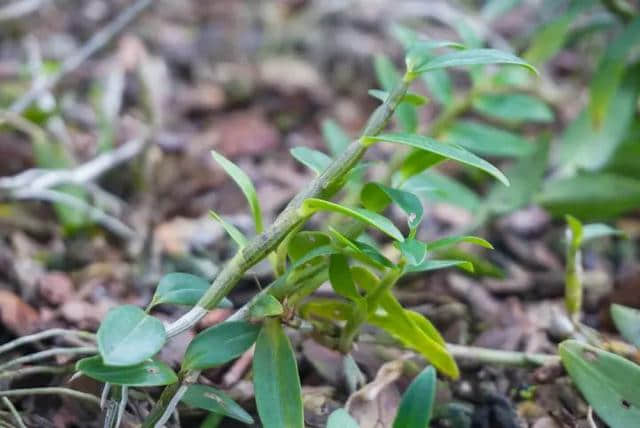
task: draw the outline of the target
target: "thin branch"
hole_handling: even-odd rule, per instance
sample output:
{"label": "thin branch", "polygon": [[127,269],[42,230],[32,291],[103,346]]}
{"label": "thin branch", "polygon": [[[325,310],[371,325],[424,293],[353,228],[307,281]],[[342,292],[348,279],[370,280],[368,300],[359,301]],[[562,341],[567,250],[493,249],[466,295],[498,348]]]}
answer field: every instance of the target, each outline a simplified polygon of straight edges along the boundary
{"label": "thin branch", "polygon": [[76,348],[55,348],[39,352],[14,359],[0,365],[0,370],[6,370],[7,368],[35,361],[40,360],[59,355],[79,355],[97,353],[97,347],[78,347]]}
{"label": "thin branch", "polygon": [[37,395],[64,395],[83,400],[95,404],[98,408],[100,404],[99,398],[91,394],[85,393],[67,388],[61,387],[42,387],[38,388],[29,388],[0,391],[0,397],[15,397]]}
{"label": "thin branch", "polygon": [[11,401],[6,397],[2,397],[2,400],[5,405],[11,413],[16,423],[19,428],[26,428],[26,426],[23,421],[22,418],[17,410]]}
{"label": "thin branch", "polygon": [[65,373],[73,370],[73,366],[31,366],[29,367],[25,367],[11,371],[0,373],[0,380],[4,380],[13,379],[30,375],[37,374],[56,374]]}
{"label": "thin branch", "polygon": [[151,0],[138,0],[121,12],[115,19],[93,35],[90,40],[72,55],[63,61],[58,72],[47,79],[39,82],[20,98],[13,103],[10,107],[11,112],[22,113],[29,105],[40,97],[44,92],[48,91],[61,81],[64,76],[77,68],[85,61],[106,45],[124,28],[130,23],[143,11],[154,2]]}
{"label": "thin branch", "polygon": [[95,334],[86,331],[65,329],[59,328],[54,328],[18,338],[1,346],[0,347],[0,354],[1,354],[23,345],[57,336],[75,336],[91,340],[95,340]]}

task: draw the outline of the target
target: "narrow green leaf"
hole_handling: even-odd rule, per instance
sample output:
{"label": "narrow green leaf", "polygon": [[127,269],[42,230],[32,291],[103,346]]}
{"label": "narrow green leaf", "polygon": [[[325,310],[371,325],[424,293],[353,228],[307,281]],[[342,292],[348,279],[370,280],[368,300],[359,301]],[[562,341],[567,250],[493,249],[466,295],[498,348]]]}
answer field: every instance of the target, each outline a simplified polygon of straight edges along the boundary
{"label": "narrow green leaf", "polygon": [[600,238],[608,236],[613,236],[624,237],[625,235],[623,231],[614,228],[606,224],[598,223],[588,224],[583,226],[582,235],[583,233],[582,243],[584,244],[589,241]]}
{"label": "narrow green leaf", "polygon": [[393,428],[428,428],[431,418],[435,399],[436,387],[436,373],[433,367],[429,366],[422,371],[412,382],[404,394],[401,401],[393,424]]}
{"label": "narrow green leaf", "polygon": [[451,79],[446,71],[442,69],[434,70],[422,75],[422,79],[425,83],[431,94],[437,101],[446,107],[450,106],[453,101],[453,86]]}
{"label": "narrow green leaf", "polygon": [[443,140],[460,146],[480,155],[506,157],[521,157],[529,155],[534,151],[535,146],[525,139],[516,134],[481,123],[481,122],[460,120],[455,122],[446,132],[442,134]]}
{"label": "narrow green leaf", "polygon": [[397,245],[400,250],[402,255],[407,261],[409,265],[417,265],[421,264],[424,260],[426,256],[427,252],[427,247],[425,244],[414,239],[407,239],[403,242],[398,242]]}
{"label": "narrow green leaf", "polygon": [[590,105],[589,103],[590,116],[593,122],[598,125],[602,123],[610,103],[614,96],[624,73],[628,55],[637,44],[640,43],[640,17],[637,17],[625,27],[624,31],[610,44],[604,54],[601,58],[597,69],[590,83]]}
{"label": "narrow green leaf", "polygon": [[570,25],[574,17],[573,13],[568,13],[547,23],[540,28],[534,36],[528,48],[522,56],[528,62],[534,65],[540,65],[552,58],[563,46],[570,29]]}
{"label": "narrow green leaf", "polygon": [[635,346],[640,348],[640,310],[616,304],[612,304],[611,307],[611,315],[615,324],[617,329],[624,338]]}
{"label": "narrow green leaf", "polygon": [[342,153],[346,147],[347,147],[351,140],[345,131],[332,119],[328,119],[322,122],[322,134],[332,156],[336,156]]}
{"label": "narrow green leaf", "polygon": [[390,268],[394,266],[392,262],[380,253],[378,249],[372,245],[358,240],[352,240],[342,234],[331,226],[328,227],[331,234],[338,243],[349,250],[347,254],[366,264],[372,265],[379,268]]}
{"label": "narrow green leaf", "polygon": [[[475,213],[480,205],[480,199],[478,195],[470,189],[457,181],[445,175],[440,174],[435,171],[425,171],[418,175],[413,176],[403,183],[402,189],[414,193],[424,195],[431,200],[444,202],[461,207],[468,211]],[[511,189],[513,185],[508,188],[500,186],[502,188]],[[426,152],[417,152],[421,154]]]}
{"label": "narrow green leaf", "polygon": [[237,420],[246,424],[254,424],[253,418],[240,406],[225,393],[218,389],[204,385],[196,384],[194,385],[189,385],[181,400],[188,405],[192,407],[207,410],[214,413],[223,415]]}
{"label": "narrow green leaf", "polygon": [[183,370],[200,370],[222,365],[240,356],[253,345],[260,331],[260,326],[244,321],[229,321],[208,328],[201,332],[192,340],[187,349],[182,364]]}
{"label": "narrow green leaf", "polygon": [[278,319],[269,319],[264,324],[257,341],[253,362],[253,373],[256,402],[261,422],[265,428],[304,428],[302,394],[299,376],[294,352],[288,339]]}
{"label": "narrow green leaf", "polygon": [[302,257],[313,249],[330,244],[331,240],[329,236],[323,232],[311,231],[300,231],[290,241],[287,249],[289,258],[294,262]]}
{"label": "narrow green leaf", "polygon": [[[428,103],[428,98],[422,95],[415,93],[411,92],[407,92],[402,98],[402,102],[405,102],[413,106],[418,107],[422,106]],[[379,100],[384,102],[389,96],[389,92],[381,90],[372,89],[368,91],[371,96]]]}
{"label": "narrow green leaf", "polygon": [[347,257],[341,254],[335,254],[330,256],[329,269],[329,280],[335,292],[342,296],[352,300],[359,300],[361,297],[352,279]]}
{"label": "narrow green leaf", "polygon": [[313,198],[309,198],[304,201],[301,208],[305,216],[309,216],[319,211],[326,211],[339,213],[351,217],[379,230],[396,240],[400,241],[404,240],[402,234],[395,226],[392,222],[385,217],[369,210],[358,208],[350,208],[329,201]]}
{"label": "narrow green leaf", "polygon": [[262,215],[260,205],[255,188],[249,177],[236,165],[225,157],[214,151],[210,151],[214,159],[236,183],[247,199],[255,224],[256,232],[260,233],[264,230]]}
{"label": "narrow green leaf", "polygon": [[508,180],[504,174],[494,166],[463,148],[452,144],[442,143],[428,137],[415,134],[393,133],[388,133],[373,137],[367,137],[368,140],[375,141],[385,141],[394,143],[407,145],[418,149],[427,151],[475,167],[484,171],[495,177],[504,184],[508,186],[509,184]]}
{"label": "narrow green leaf", "polygon": [[438,164],[446,159],[446,157],[440,155],[429,151],[414,149],[405,159],[400,168],[400,175],[405,180],[418,174]]}
{"label": "narrow green leaf", "polygon": [[76,369],[87,376],[102,382],[110,383],[116,385],[124,385],[136,387],[146,387],[167,385],[172,384],[178,381],[177,377],[170,367],[161,361],[151,360],[147,360],[141,363],[134,365],[119,367],[105,365],[100,355],[79,360],[76,364]]}
{"label": "narrow green leaf", "polygon": [[474,244],[489,249],[494,249],[494,247],[487,241],[482,238],[475,236],[466,235],[464,236],[453,236],[439,239],[428,243],[427,248],[429,251],[433,251],[460,243],[464,242]]}
{"label": "narrow green leaf", "polygon": [[553,121],[554,117],[553,111],[542,101],[530,95],[519,93],[513,93],[511,94],[483,94],[474,98],[472,105],[475,110],[490,117],[509,122],[533,122],[548,123]]}
{"label": "narrow green leaf", "polygon": [[132,305],[122,305],[109,311],[99,327],[97,334],[98,349],[105,364],[112,366],[131,366],[142,362],[154,355],[160,350],[166,341],[166,333],[163,323],[158,319],[146,314],[142,309]]}
{"label": "narrow green leaf", "polygon": [[239,247],[243,247],[249,241],[244,234],[232,224],[225,220],[215,212],[213,210],[209,210],[209,215],[222,226],[229,235]]}
{"label": "narrow green leaf", "polygon": [[532,66],[516,56],[503,51],[492,49],[470,49],[446,54],[433,58],[422,65],[418,68],[409,71],[418,74],[427,72],[431,70],[443,68],[465,66],[469,65],[502,64],[510,64],[522,66],[537,74],[537,70]]}
{"label": "narrow green leaf", "polygon": [[251,307],[250,312],[250,319],[261,319],[270,316],[276,316],[280,315],[285,311],[282,305],[273,295],[267,294],[257,300],[257,302]]}
{"label": "narrow green leaf", "polygon": [[408,48],[405,58],[406,67],[408,71],[419,70],[432,60],[434,56],[433,51],[439,48],[448,48],[463,49],[466,47],[459,43],[447,41],[429,40],[416,40]]}
{"label": "narrow green leaf", "polygon": [[301,163],[319,175],[328,167],[332,160],[328,155],[319,151],[305,147],[296,147],[289,150],[292,156]]}
{"label": "narrow green leaf", "polygon": [[572,340],[568,340],[560,344],[559,351],[564,366],[574,382],[587,401],[601,419],[613,428],[624,428],[636,426],[640,418],[640,367],[625,358],[589,345]]}
{"label": "narrow green leaf", "polygon": [[475,270],[473,264],[468,261],[462,260],[424,260],[421,264],[413,266],[408,266],[406,270],[411,273],[418,272],[425,272],[435,270],[443,269],[451,267],[458,267],[467,271],[472,272]]}
{"label": "narrow green leaf", "polygon": [[559,216],[566,214],[571,214],[583,220],[590,220],[611,218],[640,206],[640,180],[632,179],[611,174],[585,174],[579,176],[549,181],[545,183],[541,193],[536,197],[537,201],[554,215]]}
{"label": "narrow green leaf", "polygon": [[[167,274],[161,278],[151,302],[149,306],[150,308],[156,305],[167,303],[191,306],[195,305],[210,286],[210,282],[203,278],[191,274],[174,272]],[[221,307],[233,307],[232,302],[224,298],[218,306]]]}
{"label": "narrow green leaf", "polygon": [[409,228],[413,229],[417,228],[422,220],[424,212],[422,204],[419,198],[412,193],[402,190],[396,189],[374,182],[369,182],[362,188],[360,196],[361,202],[365,208],[375,212],[381,212],[392,202],[396,203],[407,215]]}
{"label": "narrow green leaf", "polygon": [[333,411],[328,418],[326,428],[359,428],[358,424],[349,414],[345,409],[340,408]]}

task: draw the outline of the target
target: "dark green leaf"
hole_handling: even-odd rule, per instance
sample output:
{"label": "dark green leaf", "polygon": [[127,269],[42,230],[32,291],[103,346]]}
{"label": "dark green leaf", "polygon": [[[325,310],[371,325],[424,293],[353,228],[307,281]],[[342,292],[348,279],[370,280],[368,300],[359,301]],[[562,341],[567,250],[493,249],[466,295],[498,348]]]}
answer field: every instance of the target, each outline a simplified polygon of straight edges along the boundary
{"label": "dark green leaf", "polygon": [[210,151],[214,159],[236,183],[247,199],[255,224],[256,232],[260,234],[263,230],[263,223],[260,205],[255,188],[249,177],[236,165],[225,157],[214,151]]}
{"label": "dark green leaf", "polygon": [[624,338],[637,347],[640,347],[640,310],[616,304],[611,305],[611,315],[615,324],[617,329]]}
{"label": "dark green leaf", "polygon": [[336,293],[352,300],[357,300],[361,298],[351,276],[351,272],[349,266],[347,257],[341,254],[335,254],[330,256],[329,269],[329,277],[331,285]]}
{"label": "dark green leaf", "polygon": [[345,409],[339,408],[332,412],[328,418],[326,428],[359,428],[358,424],[349,414]]}
{"label": "dark green leaf", "polygon": [[417,228],[422,220],[424,212],[420,199],[413,194],[406,191],[392,188],[379,183],[369,182],[362,189],[360,197],[362,203],[365,208],[375,212],[380,212],[386,208],[391,202],[395,203],[407,214],[409,227],[413,229]]}
{"label": "dark green leaf", "polygon": [[516,93],[511,94],[485,94],[475,97],[473,101],[473,106],[475,110],[490,117],[510,122],[521,122],[526,121],[548,123],[553,121],[554,115],[551,109],[543,102],[539,99],[526,94]]}
{"label": "dark green leaf", "polygon": [[[210,282],[203,278],[191,274],[174,272],[166,275],[162,277],[157,287],[154,295],[152,301],[149,306],[152,307],[159,304],[168,303],[191,306],[195,305],[210,286]],[[226,298],[218,305],[221,307],[233,307],[231,302]]]}
{"label": "dark green leaf", "polygon": [[571,214],[583,220],[603,219],[610,218],[640,206],[640,181],[610,174],[587,174],[574,177],[548,181],[536,200],[553,214],[559,216],[566,214]]}
{"label": "dark green leaf", "polygon": [[269,319],[264,324],[257,341],[253,362],[254,389],[258,411],[262,423],[265,428],[304,428],[302,394],[299,376],[294,352],[288,339],[278,319]]}
{"label": "dark green leaf", "polygon": [[492,49],[470,49],[457,52],[450,53],[435,57],[425,63],[418,68],[409,70],[411,72],[417,74],[424,73],[435,69],[473,65],[498,64],[511,64],[525,67],[535,73],[537,73],[535,68],[521,59],[513,55],[503,51]]}
{"label": "dark green leaf", "polygon": [[163,323],[158,319],[146,314],[142,309],[132,305],[123,305],[110,310],[101,324],[97,333],[98,349],[105,364],[113,366],[131,366],[142,362],[157,353],[162,347],[166,341],[166,333]]}
{"label": "dark green leaf", "polygon": [[100,356],[95,356],[79,360],[76,364],[76,369],[87,376],[100,381],[117,385],[124,385],[138,387],[146,387],[168,385],[178,381],[177,377],[170,367],[162,362],[154,360],[147,360],[141,363],[135,365],[119,367],[105,365]]}
{"label": "dark green leaf", "polygon": [[209,215],[216,221],[220,224],[239,247],[243,247],[248,241],[245,235],[232,224],[225,220],[212,210],[210,210]]}
{"label": "dark green leaf", "polygon": [[367,137],[367,140],[375,142],[384,141],[407,145],[418,149],[427,151],[480,169],[488,173],[496,178],[506,185],[510,185],[504,174],[494,166],[463,148],[452,144],[441,143],[431,138],[415,134],[395,133],[388,133],[373,137]]}
{"label": "dark green leaf", "polygon": [[246,411],[221,390],[208,386],[196,384],[194,385],[189,385],[187,390],[182,398],[183,402],[192,407],[207,410],[211,412],[223,415],[237,420],[246,424],[253,424],[254,420]]}
{"label": "dark green leaf", "polygon": [[436,373],[433,367],[429,366],[422,371],[412,382],[403,396],[401,401],[393,424],[393,428],[407,428],[428,427],[431,419],[435,399],[436,387]]}
{"label": "dark green leaf", "polygon": [[297,160],[318,174],[322,173],[328,166],[332,160],[329,156],[322,152],[305,147],[295,147],[290,150],[291,155]]}
{"label": "dark green leaf", "polygon": [[509,157],[521,157],[531,154],[535,148],[529,141],[515,134],[479,122],[462,120],[454,123],[446,132],[442,134],[445,141],[461,146],[479,155]]}
{"label": "dark green leaf", "polygon": [[311,198],[304,201],[301,208],[305,216],[311,215],[316,212],[323,211],[336,212],[351,217],[377,229],[388,235],[392,238],[399,241],[405,240],[402,234],[395,226],[392,222],[385,217],[369,210],[358,208],[350,208],[325,200]]}
{"label": "dark green leaf", "polygon": [[183,361],[182,366],[183,370],[200,370],[222,365],[240,356],[253,345],[260,331],[260,326],[244,321],[229,321],[208,328],[201,332],[192,340],[187,349]]}
{"label": "dark green leaf", "polygon": [[563,364],[573,381],[600,418],[613,428],[624,428],[636,426],[640,418],[640,367],[625,358],[589,345],[572,340],[568,340],[560,344],[559,349]]}

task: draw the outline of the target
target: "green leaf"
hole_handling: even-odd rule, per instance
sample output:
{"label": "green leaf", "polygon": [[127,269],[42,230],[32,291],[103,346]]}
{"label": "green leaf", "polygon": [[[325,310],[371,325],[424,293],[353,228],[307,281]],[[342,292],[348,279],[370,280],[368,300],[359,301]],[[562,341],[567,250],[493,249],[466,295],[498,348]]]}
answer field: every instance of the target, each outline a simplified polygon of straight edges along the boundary
{"label": "green leaf", "polygon": [[422,78],[433,97],[440,103],[446,107],[451,105],[453,101],[453,86],[449,76],[445,70],[440,69],[438,70],[432,70],[431,72],[423,74]]}
{"label": "green leaf", "polygon": [[521,157],[531,154],[535,148],[529,141],[515,134],[478,122],[461,120],[454,123],[446,132],[442,134],[443,140],[460,146],[480,155],[506,157]]}
{"label": "green leaf", "polygon": [[347,254],[366,264],[372,265],[379,268],[390,268],[394,266],[392,262],[380,253],[380,251],[375,247],[365,242],[357,240],[352,240],[341,233],[331,226],[328,227],[331,234],[337,242],[348,250],[350,250]]}
{"label": "green leaf", "polygon": [[460,267],[460,268],[473,273],[474,269],[473,264],[468,261],[462,260],[424,260],[421,264],[413,266],[408,266],[406,270],[410,273],[421,272],[425,272],[435,270],[443,269],[451,267]]}
{"label": "green leaf", "polygon": [[[167,303],[191,306],[195,305],[210,286],[210,282],[203,278],[191,274],[174,272],[167,274],[161,278],[151,302],[149,308],[153,307],[159,304]],[[233,307],[233,304],[228,299],[224,298],[218,306],[221,307]]]}
{"label": "green leaf", "polygon": [[345,321],[352,316],[353,309],[353,305],[349,302],[342,301],[334,299],[320,298],[316,298],[304,302],[300,308],[300,314],[303,319],[321,319],[332,322],[339,321]]}
{"label": "green leaf", "polygon": [[540,28],[534,36],[528,48],[522,56],[528,62],[534,65],[539,65],[544,63],[554,56],[563,46],[570,29],[570,25],[574,17],[574,14],[566,14],[552,20]]}
{"label": "green leaf", "polygon": [[105,365],[100,355],[79,360],[76,364],[76,370],[96,380],[117,385],[124,385],[138,387],[146,387],[168,385],[177,382],[178,378],[168,365],[162,362],[154,360],[147,360],[141,363],[134,365],[119,367]]}
{"label": "green leaf", "polygon": [[112,366],[131,366],[142,362],[157,353],[165,343],[167,338],[163,323],[158,319],[146,314],[142,309],[132,305],[122,305],[109,311],[98,329],[97,338],[99,352],[105,364]]}
{"label": "green leaf", "polygon": [[436,387],[436,373],[433,367],[429,366],[422,371],[412,382],[404,394],[401,401],[393,424],[393,428],[407,428],[428,427],[431,419],[435,399]]}
{"label": "green leaf", "polygon": [[427,252],[427,247],[425,244],[414,239],[407,239],[403,242],[399,242],[397,245],[403,256],[407,261],[409,265],[417,265],[421,264],[424,260],[426,256]]}
{"label": "green leaf", "polygon": [[640,17],[637,17],[625,27],[624,31],[610,44],[604,54],[601,58],[597,69],[590,83],[590,102],[589,106],[590,116],[594,124],[601,124],[609,107],[609,104],[613,98],[624,73],[628,55],[640,41]]}
{"label": "green leaf", "polygon": [[463,49],[466,47],[459,43],[447,41],[429,40],[416,40],[408,48],[405,58],[406,68],[411,71],[420,69],[431,60],[434,58],[433,50],[440,48],[448,48]]}
{"label": "green leaf", "polygon": [[[418,107],[424,105],[428,102],[428,98],[422,95],[416,93],[410,92],[406,92],[402,99],[402,102],[405,102],[413,106]],[[370,89],[368,92],[370,96],[384,102],[389,96],[389,92],[381,90],[374,89]]]}
{"label": "green leaf", "polygon": [[304,428],[302,394],[299,376],[294,351],[278,319],[269,319],[264,324],[257,341],[253,362],[253,373],[256,402],[261,422],[265,428]]}
{"label": "green leaf", "polygon": [[424,212],[422,204],[419,198],[412,193],[402,190],[392,188],[378,183],[370,182],[363,187],[360,196],[361,201],[364,207],[375,212],[381,212],[392,202],[396,203],[407,215],[410,229],[416,229],[422,220]]}
{"label": "green leaf", "polygon": [[[476,212],[480,205],[480,199],[478,195],[469,188],[447,176],[434,171],[426,171],[409,179],[402,185],[402,189],[412,193],[423,194],[431,200],[436,201],[444,202],[461,207],[470,212]],[[499,186],[506,189],[511,189],[513,185],[508,188]],[[434,193],[433,189],[438,189]]]}
{"label": "green leaf", "polygon": [[228,321],[208,328],[201,332],[192,340],[187,349],[183,361],[182,366],[183,370],[200,370],[222,365],[238,357],[251,347],[256,340],[260,331],[260,326],[244,321]]}
{"label": "green leaf", "polygon": [[257,233],[261,233],[264,229],[262,215],[260,205],[255,188],[249,177],[237,166],[225,157],[215,151],[211,151],[213,158],[236,183],[246,197],[254,220],[256,231]]}
{"label": "green leaf", "polygon": [[294,262],[302,257],[313,249],[330,244],[331,240],[329,236],[323,232],[311,231],[300,231],[291,240],[287,248],[289,258]]}
{"label": "green leaf", "polygon": [[244,234],[232,224],[225,220],[215,212],[213,210],[209,210],[209,215],[222,226],[229,235],[239,247],[245,246],[248,240]]}
{"label": "green leaf", "polygon": [[285,311],[282,305],[273,295],[267,294],[257,300],[255,304],[251,307],[250,312],[250,319],[261,319],[270,316],[276,316],[280,315]]}
{"label": "green leaf", "polygon": [[574,382],[587,401],[601,419],[613,428],[624,428],[636,426],[640,418],[640,367],[625,358],[589,345],[572,340],[568,340],[560,344],[559,351],[564,366]]}
{"label": "green leaf", "polygon": [[612,304],[611,307],[611,315],[615,324],[617,329],[624,338],[635,346],[640,348],[640,310],[616,304]]}
{"label": "green leaf", "polygon": [[345,409],[340,408],[333,411],[328,418],[326,428],[359,428],[358,424],[349,414]]}
{"label": "green leaf", "polygon": [[614,228],[606,224],[598,223],[588,224],[583,226],[582,235],[583,235],[582,242],[584,244],[589,241],[600,238],[608,236],[613,236],[624,237],[625,235],[623,231]]}
{"label": "green leaf", "polygon": [[489,249],[494,249],[494,247],[487,241],[482,238],[475,236],[466,235],[464,236],[453,236],[439,239],[428,243],[426,248],[430,251],[433,251],[460,243],[464,242],[469,243],[483,247]]}
{"label": "green leaf", "polygon": [[360,221],[381,231],[396,240],[403,242],[404,238],[401,233],[392,222],[385,217],[369,210],[358,208],[349,208],[329,201],[313,198],[309,198],[304,201],[301,208],[304,216],[309,216],[319,211],[336,212],[350,217]]}
{"label": "green leaf", "polygon": [[537,74],[537,70],[532,66],[516,56],[503,51],[492,49],[469,49],[442,55],[431,59],[418,68],[408,70],[415,74],[421,74],[432,70],[451,67],[457,67],[470,65],[501,64],[510,64],[522,66]]}
{"label": "green leaf", "polygon": [[329,269],[329,280],[335,292],[342,296],[352,300],[359,300],[361,297],[352,279],[347,257],[341,254],[335,254],[330,256]]}
{"label": "green leaf", "polygon": [[414,149],[405,159],[400,168],[400,176],[405,180],[418,174],[438,164],[446,159],[446,157],[427,151]]}
{"label": "green leaf", "polygon": [[536,201],[556,216],[571,214],[583,220],[590,220],[611,218],[640,206],[640,180],[631,179],[610,174],[586,174],[574,177],[549,181],[545,183],[541,193],[536,197]]}
{"label": "green leaf", "polygon": [[289,150],[292,156],[301,163],[319,175],[328,167],[332,160],[329,156],[322,152],[305,147],[296,147]]}
{"label": "green leaf", "polygon": [[207,410],[214,413],[223,415],[237,420],[246,424],[254,424],[253,418],[240,406],[225,393],[218,389],[204,385],[196,384],[194,385],[189,385],[181,400],[188,405],[192,407]]}
{"label": "green leaf", "polygon": [[441,143],[431,138],[415,134],[395,133],[389,133],[367,138],[367,140],[376,142],[383,141],[407,145],[415,148],[433,153],[480,169],[490,174],[508,186],[509,182],[504,174],[494,166],[463,148],[452,144]]}
{"label": "green leaf", "polygon": [[510,94],[483,94],[474,98],[472,105],[475,110],[490,117],[509,122],[535,122],[548,123],[554,121],[554,115],[552,110],[543,102],[539,99],[526,94],[518,93]]}
{"label": "green leaf", "polygon": [[490,211],[497,214],[502,214],[514,211],[531,203],[535,194],[539,191],[542,186],[549,156],[549,143],[547,138],[540,138],[536,144],[534,153],[530,156],[522,157],[505,172],[511,184],[508,188],[500,185],[494,185],[491,189],[484,203],[485,207]]}
{"label": "green leaf", "polygon": [[322,134],[331,154],[334,156],[341,154],[351,141],[350,137],[347,134],[333,119],[328,119],[322,122]]}

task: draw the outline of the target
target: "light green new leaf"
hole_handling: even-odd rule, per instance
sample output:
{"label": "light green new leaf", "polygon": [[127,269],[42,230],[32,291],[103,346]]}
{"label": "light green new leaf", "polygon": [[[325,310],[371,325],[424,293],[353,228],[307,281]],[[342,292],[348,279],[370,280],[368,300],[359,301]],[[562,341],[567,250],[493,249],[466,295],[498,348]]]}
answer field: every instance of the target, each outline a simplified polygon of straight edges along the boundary
{"label": "light green new leaf", "polygon": [[240,356],[253,345],[260,331],[260,326],[244,321],[228,321],[208,328],[201,332],[192,340],[187,349],[182,364],[182,370],[201,370],[222,365]]}
{"label": "light green new leaf", "polygon": [[427,247],[425,244],[414,239],[406,239],[405,241],[396,243],[401,253],[407,261],[409,265],[418,265],[422,263],[426,257],[427,251]]}
{"label": "light green new leaf", "polygon": [[326,428],[359,428],[358,424],[349,414],[345,409],[339,408],[332,412],[328,418]]}
{"label": "light green new leaf", "polygon": [[510,64],[522,66],[537,74],[537,70],[532,66],[520,58],[509,53],[494,49],[470,49],[446,54],[432,58],[418,68],[409,70],[411,72],[415,74],[420,74],[432,70],[451,67],[457,67],[471,65],[502,64]]}
{"label": "light green new leaf", "polygon": [[[447,176],[434,171],[426,171],[418,175],[413,176],[403,183],[402,189],[410,192],[424,195],[430,199],[430,200],[444,202],[461,207],[470,212],[476,212],[480,205],[480,199],[478,195],[470,189],[457,181]],[[509,187],[498,186],[506,189],[511,189],[513,185]]]}
{"label": "light green new leaf", "polygon": [[264,230],[262,215],[260,205],[255,188],[249,177],[236,165],[225,157],[214,151],[210,151],[214,159],[237,184],[247,199],[255,224],[256,232],[260,233]]}
{"label": "light green new leaf", "polygon": [[350,208],[329,201],[313,198],[309,198],[304,201],[301,207],[302,212],[304,216],[309,216],[319,211],[336,212],[350,217],[362,222],[379,230],[396,240],[403,242],[404,238],[401,233],[390,220],[383,216],[369,210],[358,208]]}
{"label": "light green new leaf", "polygon": [[388,133],[373,137],[367,137],[367,141],[371,141],[375,142],[384,141],[407,145],[415,148],[433,153],[485,171],[499,180],[504,184],[508,186],[509,182],[505,175],[493,165],[461,147],[456,145],[439,142],[429,137],[415,134],[395,133]]}
{"label": "light green new leaf", "polygon": [[[149,309],[159,304],[167,303],[192,306],[196,304],[200,298],[210,286],[210,282],[203,278],[191,274],[174,272],[166,275],[162,277],[157,287],[149,307]],[[217,307],[233,307],[233,304],[225,297]]]}
{"label": "light green new leaf", "polygon": [[600,125],[603,121],[609,105],[615,94],[624,73],[628,54],[640,41],[640,17],[637,17],[625,27],[624,31],[610,44],[600,60],[598,67],[590,83],[590,105],[589,103],[590,116],[596,125]]}
{"label": "light green new leaf", "polygon": [[[422,95],[412,92],[407,92],[402,98],[402,102],[405,102],[413,106],[418,107],[424,105],[428,102],[428,98]],[[388,91],[374,89],[367,91],[371,96],[383,102],[387,99],[389,95]]]}
{"label": "light green new leaf", "polygon": [[431,365],[422,371],[411,383],[403,396],[393,423],[393,428],[428,428],[431,418],[435,399],[436,387],[436,372]]}
{"label": "light green new leaf", "polygon": [[322,127],[322,131],[323,137],[329,149],[329,152],[334,156],[341,154],[351,141],[350,137],[347,134],[335,121],[331,119],[323,120]]}
{"label": "light green new leaf", "polygon": [[246,424],[254,424],[253,418],[240,406],[225,393],[218,389],[204,385],[196,384],[194,385],[189,385],[181,400],[188,405],[192,407],[207,410],[211,412],[229,417],[237,420]]}
{"label": "light green new leaf", "polygon": [[352,300],[359,300],[361,297],[352,278],[347,257],[341,254],[335,254],[330,256],[329,267],[329,279],[333,289],[338,294]]}
{"label": "light green new leaf", "polygon": [[568,340],[560,344],[559,351],[564,366],[575,384],[599,417],[613,428],[626,428],[636,426],[640,418],[640,367],[625,358],[589,345],[572,340]]}
{"label": "light green new leaf", "polygon": [[289,150],[292,156],[301,163],[319,175],[328,167],[332,160],[329,156],[322,152],[305,147],[296,147]]}
{"label": "light green new leaf", "polygon": [[419,198],[412,193],[402,190],[396,189],[374,182],[369,182],[362,188],[360,196],[361,202],[365,208],[375,212],[380,212],[386,208],[390,203],[394,202],[407,214],[409,227],[413,229],[417,228],[422,220],[424,212],[422,204]]}
{"label": "light green new leaf", "polygon": [[550,181],[546,182],[540,194],[536,196],[536,201],[556,216],[571,214],[583,220],[590,220],[611,218],[640,206],[640,180],[632,179],[611,174],[585,174],[578,176]]}
{"label": "light green new leaf", "polygon": [[488,241],[476,236],[468,236],[454,236],[443,238],[427,243],[427,248],[429,251],[433,251],[464,242],[474,244],[489,249],[495,249]]}
{"label": "light green new leaf", "polygon": [[516,134],[481,123],[481,122],[460,120],[455,122],[446,132],[442,134],[443,140],[463,147],[479,155],[505,157],[520,157],[529,155],[534,151],[535,147],[530,142]]}
{"label": "light green new leaf", "polygon": [[472,105],[476,111],[493,118],[509,122],[535,122],[548,123],[553,121],[554,117],[553,111],[542,101],[530,95],[519,93],[513,93],[511,94],[483,94],[474,98]]}
{"label": "light green new leaf", "polygon": [[278,319],[267,319],[257,340],[253,362],[253,377],[256,402],[261,422],[265,428],[304,428],[302,394],[299,376],[294,352],[288,339]]}
{"label": "light green new leaf", "polygon": [[172,384],[178,381],[176,374],[164,362],[153,360],[147,360],[139,364],[119,367],[106,365],[99,355],[79,360],[76,364],[76,370],[87,376],[102,382],[118,385],[124,385],[136,387],[147,387],[167,385]]}
{"label": "light green new leaf", "polygon": [[99,327],[97,334],[98,349],[104,364],[112,366],[131,366],[141,363],[155,354],[162,348],[167,338],[163,323],[158,319],[146,314],[142,309],[132,305],[122,305],[109,311]]}
{"label": "light green new leaf", "polygon": [[611,315],[616,326],[621,335],[628,341],[637,347],[640,347],[640,310],[616,304],[611,305]]}
{"label": "light green new leaf", "polygon": [[249,241],[244,234],[232,224],[225,220],[215,212],[213,210],[209,210],[209,215],[222,226],[229,235],[239,247],[243,247]]}

